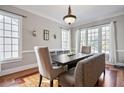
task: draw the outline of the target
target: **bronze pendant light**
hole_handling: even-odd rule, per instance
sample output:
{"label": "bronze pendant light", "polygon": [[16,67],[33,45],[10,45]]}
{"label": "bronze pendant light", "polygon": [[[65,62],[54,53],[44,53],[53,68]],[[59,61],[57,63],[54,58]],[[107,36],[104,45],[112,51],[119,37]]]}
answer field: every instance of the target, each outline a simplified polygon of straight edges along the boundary
{"label": "bronze pendant light", "polygon": [[71,24],[75,22],[76,18],[76,16],[71,14],[71,9],[70,4],[68,10],[68,15],[64,16],[63,19],[65,22],[66,23],[70,25]]}

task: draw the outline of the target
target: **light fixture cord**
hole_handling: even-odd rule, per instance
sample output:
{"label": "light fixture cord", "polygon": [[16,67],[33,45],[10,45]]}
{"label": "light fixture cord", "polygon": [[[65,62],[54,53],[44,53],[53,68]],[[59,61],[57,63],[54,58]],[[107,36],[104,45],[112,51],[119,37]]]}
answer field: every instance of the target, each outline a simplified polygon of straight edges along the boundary
{"label": "light fixture cord", "polygon": [[71,9],[70,4],[68,10],[68,15],[72,14],[71,13]]}

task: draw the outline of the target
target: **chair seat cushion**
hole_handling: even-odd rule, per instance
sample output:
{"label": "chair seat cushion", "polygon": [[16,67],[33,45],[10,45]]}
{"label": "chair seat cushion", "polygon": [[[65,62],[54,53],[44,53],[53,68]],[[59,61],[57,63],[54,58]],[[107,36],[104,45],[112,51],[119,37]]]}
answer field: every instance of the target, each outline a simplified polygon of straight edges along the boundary
{"label": "chair seat cushion", "polygon": [[61,81],[59,81],[62,87],[63,86],[65,87],[74,86],[74,81],[75,83],[74,78],[74,72],[75,68],[73,68],[61,74],[59,80]]}
{"label": "chair seat cushion", "polygon": [[57,69],[62,68],[62,66],[55,63],[52,63],[52,67],[53,69]]}

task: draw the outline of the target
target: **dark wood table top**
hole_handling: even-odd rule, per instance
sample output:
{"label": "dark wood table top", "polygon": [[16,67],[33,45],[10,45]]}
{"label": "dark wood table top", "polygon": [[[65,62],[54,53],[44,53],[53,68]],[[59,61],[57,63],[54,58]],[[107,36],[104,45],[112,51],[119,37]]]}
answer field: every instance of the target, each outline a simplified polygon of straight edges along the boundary
{"label": "dark wood table top", "polygon": [[52,56],[52,59],[55,63],[63,65],[67,65],[72,63],[77,62],[83,59],[93,55],[94,54],[90,54],[78,53],[79,54],[75,54],[70,56],[67,54],[63,54],[55,56]]}

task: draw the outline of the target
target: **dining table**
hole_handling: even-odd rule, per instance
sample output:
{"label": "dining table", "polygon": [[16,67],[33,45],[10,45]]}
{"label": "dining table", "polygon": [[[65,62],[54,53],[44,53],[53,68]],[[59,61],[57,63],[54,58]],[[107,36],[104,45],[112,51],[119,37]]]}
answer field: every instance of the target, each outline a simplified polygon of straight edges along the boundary
{"label": "dining table", "polygon": [[78,53],[76,54],[64,54],[52,56],[52,59],[55,64],[62,65],[68,65],[69,68],[75,66],[77,63],[78,62],[81,60],[82,60],[91,56],[95,54],[92,53],[90,54]]}

